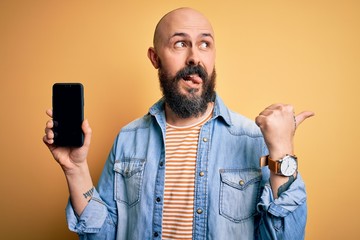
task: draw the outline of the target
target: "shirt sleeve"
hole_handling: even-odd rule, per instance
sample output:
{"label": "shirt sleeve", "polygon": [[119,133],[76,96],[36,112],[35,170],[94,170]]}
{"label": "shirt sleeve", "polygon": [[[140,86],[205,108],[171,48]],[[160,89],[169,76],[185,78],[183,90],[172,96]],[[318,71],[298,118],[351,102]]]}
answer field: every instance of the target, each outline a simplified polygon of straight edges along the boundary
{"label": "shirt sleeve", "polygon": [[[257,209],[261,216],[260,224],[259,227],[260,239],[290,239],[295,240],[300,239],[304,239],[307,215],[306,192],[304,182],[300,174],[298,174],[296,180],[290,185],[288,189],[284,192],[276,199],[274,198],[270,184],[266,182],[259,204],[258,202]],[[269,173],[268,167],[263,168]]]}
{"label": "shirt sleeve", "polygon": [[69,199],[66,209],[66,216],[69,230],[75,232],[79,235],[80,239],[115,239],[116,225],[111,216],[108,210],[108,206],[102,201],[96,189],[93,194],[93,197],[80,216],[77,215],[73,209],[73,208]]}

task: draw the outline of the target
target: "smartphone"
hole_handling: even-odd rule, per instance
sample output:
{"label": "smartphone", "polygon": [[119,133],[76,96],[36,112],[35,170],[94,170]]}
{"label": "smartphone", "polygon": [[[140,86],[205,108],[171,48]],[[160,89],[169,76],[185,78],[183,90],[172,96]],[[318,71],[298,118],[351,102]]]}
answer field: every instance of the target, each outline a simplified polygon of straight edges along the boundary
{"label": "smartphone", "polygon": [[55,83],[52,88],[53,121],[54,123],[53,129],[54,133],[54,143],[56,146],[73,147],[81,147],[84,142],[84,134],[81,127],[84,119],[84,94],[83,85],[80,83]]}

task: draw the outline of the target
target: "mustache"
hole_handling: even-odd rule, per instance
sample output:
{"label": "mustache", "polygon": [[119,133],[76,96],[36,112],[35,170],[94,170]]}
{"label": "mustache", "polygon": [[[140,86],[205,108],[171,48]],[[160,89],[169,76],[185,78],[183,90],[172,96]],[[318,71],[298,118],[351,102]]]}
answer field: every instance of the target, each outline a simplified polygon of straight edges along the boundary
{"label": "mustache", "polygon": [[208,80],[208,75],[205,69],[202,67],[198,65],[189,65],[178,71],[174,78],[177,82],[178,81],[187,77],[187,76],[197,74],[203,81],[204,82]]}

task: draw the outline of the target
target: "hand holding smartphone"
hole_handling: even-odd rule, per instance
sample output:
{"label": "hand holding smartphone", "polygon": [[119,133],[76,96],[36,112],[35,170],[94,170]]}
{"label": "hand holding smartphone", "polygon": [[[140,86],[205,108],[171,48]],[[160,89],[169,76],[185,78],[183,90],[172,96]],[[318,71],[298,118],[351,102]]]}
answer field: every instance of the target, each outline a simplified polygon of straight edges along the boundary
{"label": "hand holding smartphone", "polygon": [[54,83],[52,90],[53,120],[54,124],[53,128],[54,136],[54,143],[56,146],[73,147],[79,147],[83,146],[84,142],[84,134],[81,127],[84,119],[84,94],[83,85],[80,83]]}

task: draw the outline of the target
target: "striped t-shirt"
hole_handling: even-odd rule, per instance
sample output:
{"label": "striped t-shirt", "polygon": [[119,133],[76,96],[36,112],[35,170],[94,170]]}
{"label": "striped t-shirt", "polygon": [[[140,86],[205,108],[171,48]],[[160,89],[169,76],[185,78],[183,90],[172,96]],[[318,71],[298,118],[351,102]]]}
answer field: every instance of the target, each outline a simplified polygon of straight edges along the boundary
{"label": "striped t-shirt", "polygon": [[201,127],[205,122],[209,120],[212,114],[212,110],[204,119],[194,125],[183,127],[178,127],[167,124],[166,131],[166,167],[165,178],[164,201],[163,211],[162,234],[162,239],[192,239],[193,220],[194,198],[195,172],[198,140]]}

